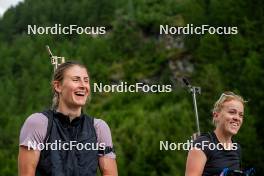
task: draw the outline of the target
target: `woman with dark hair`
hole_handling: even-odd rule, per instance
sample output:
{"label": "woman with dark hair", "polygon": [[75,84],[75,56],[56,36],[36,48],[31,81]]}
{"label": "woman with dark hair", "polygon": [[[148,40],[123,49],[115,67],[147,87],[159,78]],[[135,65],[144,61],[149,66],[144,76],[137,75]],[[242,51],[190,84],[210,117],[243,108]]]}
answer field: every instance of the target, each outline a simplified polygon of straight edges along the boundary
{"label": "woman with dark hair", "polygon": [[214,106],[213,113],[213,123],[215,126],[215,130],[210,133],[202,135],[194,141],[194,147],[189,151],[186,164],[186,169],[185,176],[219,176],[224,169],[226,168],[234,170],[241,170],[240,160],[241,162],[240,146],[232,140],[232,137],[237,134],[242,124],[244,115],[244,107],[245,101],[241,96],[237,95],[232,92],[224,92],[216,102]]}
{"label": "woman with dark hair", "polygon": [[102,176],[118,176],[116,161],[116,156],[114,152],[113,147],[110,129],[104,120],[93,118],[85,114],[82,109],[86,103],[90,95],[89,75],[85,66],[76,62],[65,62],[58,67],[53,75],[52,86],[54,93],[53,104],[51,109],[40,113],[35,113],[28,117],[23,126],[20,133],[20,141],[18,161],[19,175],[24,176],[42,175],[49,176],[96,176],[97,168],[99,164]]}

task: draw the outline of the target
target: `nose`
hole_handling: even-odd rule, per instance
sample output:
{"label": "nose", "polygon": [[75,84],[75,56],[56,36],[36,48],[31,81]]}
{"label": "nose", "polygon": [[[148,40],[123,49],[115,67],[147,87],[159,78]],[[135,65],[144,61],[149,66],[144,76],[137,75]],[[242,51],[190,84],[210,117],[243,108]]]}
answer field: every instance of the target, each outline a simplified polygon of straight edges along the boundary
{"label": "nose", "polygon": [[236,113],[233,117],[233,120],[236,121],[240,121],[241,119],[240,115],[238,114],[240,113]]}
{"label": "nose", "polygon": [[89,82],[88,82],[84,79],[83,79],[79,81],[79,87],[85,89],[83,88],[89,87]]}
{"label": "nose", "polygon": [[80,88],[84,88],[85,83],[84,80],[80,80],[79,82],[79,86]]}

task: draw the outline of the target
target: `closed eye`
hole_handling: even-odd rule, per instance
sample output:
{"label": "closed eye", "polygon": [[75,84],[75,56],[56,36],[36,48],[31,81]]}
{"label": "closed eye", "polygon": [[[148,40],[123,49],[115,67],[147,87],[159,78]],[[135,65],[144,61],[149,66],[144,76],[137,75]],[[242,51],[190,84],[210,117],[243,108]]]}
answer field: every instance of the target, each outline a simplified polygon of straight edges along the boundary
{"label": "closed eye", "polygon": [[232,110],[228,112],[231,114],[236,114],[236,111]]}

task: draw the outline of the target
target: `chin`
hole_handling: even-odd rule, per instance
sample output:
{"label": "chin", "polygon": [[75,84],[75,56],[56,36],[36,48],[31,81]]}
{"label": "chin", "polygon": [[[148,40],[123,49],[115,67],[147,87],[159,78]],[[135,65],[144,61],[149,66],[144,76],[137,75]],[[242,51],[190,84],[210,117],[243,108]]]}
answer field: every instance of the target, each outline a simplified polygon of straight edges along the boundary
{"label": "chin", "polygon": [[235,135],[238,133],[239,129],[237,130],[230,129],[229,132],[230,134]]}
{"label": "chin", "polygon": [[236,132],[230,132],[232,135],[236,135],[238,133]]}
{"label": "chin", "polygon": [[78,106],[84,106],[86,103],[86,99],[84,100],[85,99],[81,100],[73,100],[73,103]]}
{"label": "chin", "polygon": [[76,105],[81,106],[81,107],[85,105],[86,103],[87,102],[82,103],[84,102],[80,103],[76,103]]}
{"label": "chin", "polygon": [[73,101],[72,106],[78,108],[78,107],[82,107],[86,104],[82,102],[74,102]]}

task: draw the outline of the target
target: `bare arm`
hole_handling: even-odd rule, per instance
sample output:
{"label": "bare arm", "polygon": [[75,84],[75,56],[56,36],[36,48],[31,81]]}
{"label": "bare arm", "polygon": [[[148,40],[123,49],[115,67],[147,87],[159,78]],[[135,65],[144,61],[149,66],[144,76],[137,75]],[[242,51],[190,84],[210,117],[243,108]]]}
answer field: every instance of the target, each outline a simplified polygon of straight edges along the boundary
{"label": "bare arm", "polygon": [[108,157],[101,156],[100,158],[99,156],[99,165],[101,173],[102,176],[118,176],[118,174],[116,160]]}
{"label": "bare arm", "polygon": [[36,169],[39,159],[40,155],[40,151],[36,150],[28,150],[28,148],[24,146],[20,146],[19,148],[18,163],[18,168],[19,176],[35,176],[35,173]]}
{"label": "bare arm", "polygon": [[186,166],[185,176],[201,176],[203,172],[205,164],[207,159],[206,156],[203,151],[194,148],[189,151],[187,159]]}

